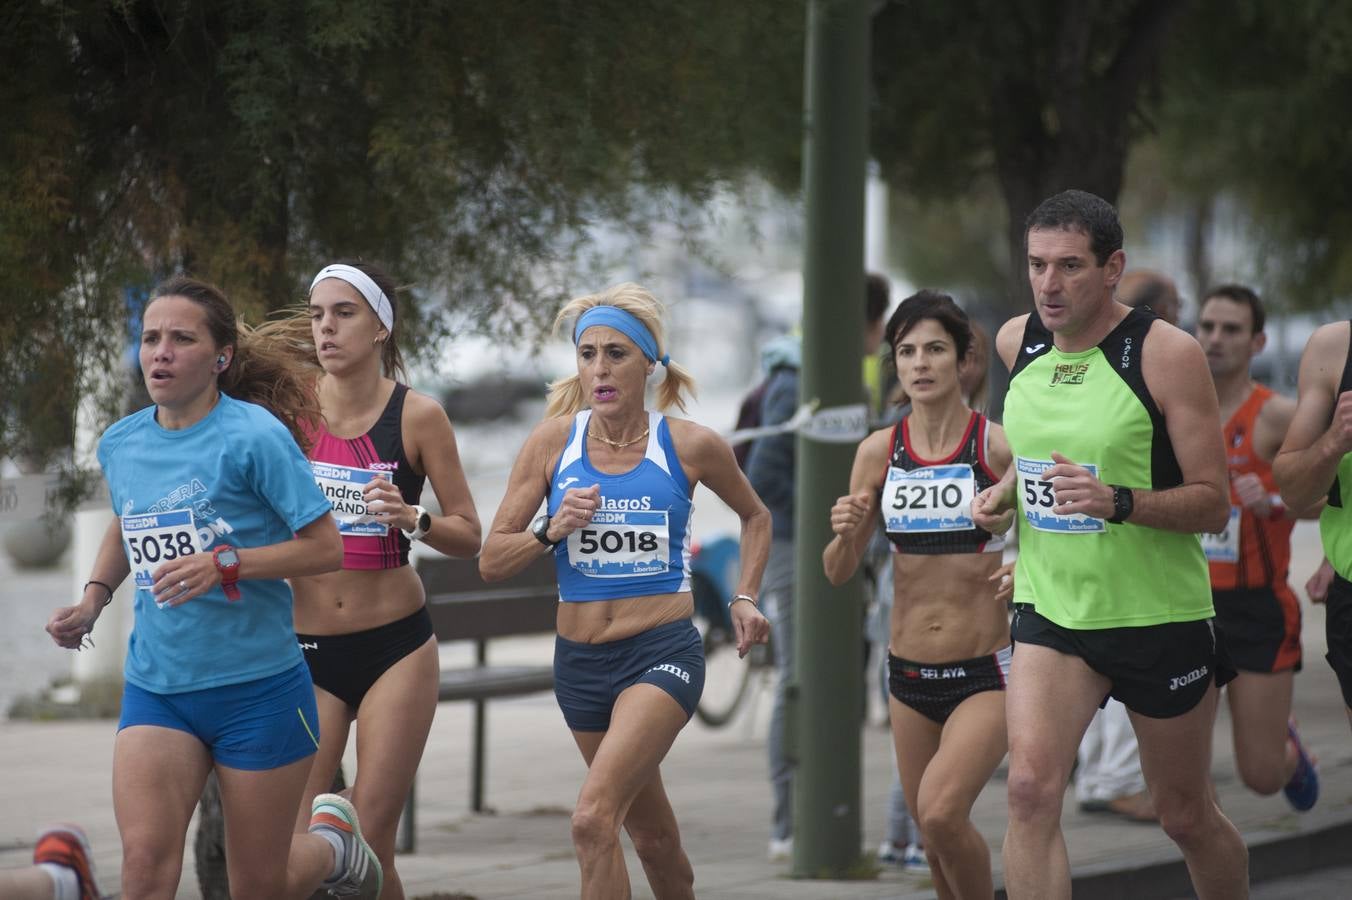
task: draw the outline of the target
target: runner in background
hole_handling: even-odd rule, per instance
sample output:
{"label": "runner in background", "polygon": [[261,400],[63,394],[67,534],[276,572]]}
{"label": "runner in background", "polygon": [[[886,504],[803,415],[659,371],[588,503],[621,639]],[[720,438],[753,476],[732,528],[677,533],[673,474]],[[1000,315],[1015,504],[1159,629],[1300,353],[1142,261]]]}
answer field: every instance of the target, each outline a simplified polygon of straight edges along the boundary
{"label": "runner in background", "polygon": [[909,806],[918,820],[937,893],[942,897],[990,897],[993,891],[988,846],[970,820],[971,807],[1006,751],[1003,691],[1010,653],[1006,597],[997,594],[1004,541],[975,526],[970,517],[973,496],[998,482],[1010,460],[1001,429],[964,404],[959,373],[969,358],[972,336],[968,318],[947,295],[924,290],[901,303],[888,322],[886,334],[902,389],[911,399],[911,412],[895,426],[874,432],[859,445],[851,475],[849,495],[840,498],[830,511],[834,537],[822,555],[830,582],[842,585],[856,571],[873,533],[879,511],[892,546],[894,596],[889,659],[890,715],[899,772]]}
{"label": "runner in background", "polygon": [[[397,825],[420,761],[438,701],[439,667],[437,648],[421,582],[408,559],[414,541],[451,556],[473,557],[480,547],[480,524],[458,454],[455,435],[441,404],[394,379],[405,376],[396,339],[398,316],[395,286],[388,274],[372,263],[354,262],[328,265],[314,277],[309,294],[306,325],[320,371],[316,385],[322,419],[305,425],[313,476],[330,501],[343,541],[343,565],[340,571],[293,579],[295,632],[313,680],[320,725],[320,746],[296,820],[297,832],[307,829],[311,799],[331,786],[356,721],[357,768],[350,795],[385,873],[383,900],[401,900],[405,893],[394,866]],[[429,479],[441,511],[436,516],[420,505],[424,485]]]}
{"label": "runner in background", "polygon": [[1217,626],[1223,633],[1228,654],[1240,673],[1226,688],[1232,723],[1236,768],[1245,786],[1264,796],[1283,790],[1292,807],[1305,812],[1318,800],[1319,782],[1313,763],[1301,743],[1291,714],[1294,674],[1301,669],[1301,613],[1298,599],[1287,583],[1291,551],[1291,535],[1297,516],[1317,517],[1322,500],[1310,511],[1289,510],[1280,500],[1270,468],[1296,410],[1296,401],[1279,395],[1250,378],[1251,361],[1265,347],[1265,310],[1254,290],[1231,283],[1212,288],[1200,303],[1197,330],[1219,398],[1230,477],[1230,515],[1224,532],[1202,535],[1203,548],[1208,558]]}

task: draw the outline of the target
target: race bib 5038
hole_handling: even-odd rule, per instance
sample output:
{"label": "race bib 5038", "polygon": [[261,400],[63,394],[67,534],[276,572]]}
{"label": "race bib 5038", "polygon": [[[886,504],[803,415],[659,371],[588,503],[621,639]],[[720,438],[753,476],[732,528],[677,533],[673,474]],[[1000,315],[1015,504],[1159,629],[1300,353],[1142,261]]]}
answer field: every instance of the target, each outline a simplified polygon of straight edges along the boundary
{"label": "race bib 5038", "polygon": [[363,487],[375,478],[387,474],[376,470],[356,468],[311,460],[311,467],[317,484],[330,503],[340,533],[346,535],[385,536],[389,526],[376,520],[370,513],[363,495]]}
{"label": "race bib 5038", "polygon": [[903,532],[918,533],[970,530],[975,526],[969,513],[975,493],[975,476],[969,463],[925,467],[908,471],[895,467],[889,467],[883,491],[882,508],[886,531],[893,533]]}
{"label": "race bib 5038", "polygon": [[588,526],[571,533],[567,542],[569,562],[575,570],[589,577],[616,578],[667,573],[669,569],[669,542],[668,513],[664,510],[597,510]]}
{"label": "race bib 5038", "polygon": [[136,587],[150,589],[154,582],[153,573],[162,563],[203,551],[191,509],[177,509],[158,513],[138,515],[125,515],[121,517],[121,527],[124,546]]}
{"label": "race bib 5038", "polygon": [[[1026,522],[1035,530],[1065,534],[1106,532],[1105,520],[1088,516],[1080,513],[1065,515],[1052,512],[1055,505],[1054,485],[1051,479],[1043,479],[1042,472],[1056,464],[1051,460],[1037,460],[1018,457],[1016,461],[1018,486]],[[1096,464],[1076,463],[1097,477],[1098,470]]]}

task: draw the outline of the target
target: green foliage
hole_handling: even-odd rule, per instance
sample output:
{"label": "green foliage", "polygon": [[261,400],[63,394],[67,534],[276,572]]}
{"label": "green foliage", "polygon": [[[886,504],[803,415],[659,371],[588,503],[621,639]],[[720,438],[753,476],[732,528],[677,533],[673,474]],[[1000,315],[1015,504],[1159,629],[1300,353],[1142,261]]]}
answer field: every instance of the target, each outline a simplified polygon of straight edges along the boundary
{"label": "green foliage", "polygon": [[1347,113],[1347,98],[1352,95],[1352,7],[1332,0],[1247,0],[1236,2],[1198,2],[1171,50],[1161,123],[1166,165],[1175,185],[1197,197],[1229,192],[1249,210],[1252,234],[1263,258],[1265,277],[1293,306],[1313,308],[1352,291],[1352,154],[1352,122]]}
{"label": "green foliage", "polygon": [[0,11],[0,105],[7,113],[0,135],[0,261],[8,275],[0,290],[0,382],[37,389],[0,407],[0,453],[48,448],[65,437],[37,433],[34,415],[70,421],[86,359],[104,360],[125,341],[125,293],[183,268],[220,285],[250,321],[299,299],[318,265],[342,255],[380,260],[410,287],[401,339],[415,354],[445,337],[447,308],[522,334],[549,319],[560,298],[588,282],[592,222],[615,223],[637,243],[657,221],[677,220],[690,203],[654,204],[654,196],[698,201],[754,168],[792,184],[798,171],[803,9],[776,0],[657,2],[653,0],[436,0],[415,5],[393,0],[104,0],[19,0]]}
{"label": "green foliage", "polygon": [[[1009,309],[1021,307],[1028,290],[1021,267],[1008,264],[1022,255],[1023,221],[1040,200],[1058,191],[1075,186],[1115,201],[1120,190],[1130,141],[1144,130],[1155,97],[1159,53],[1182,3],[1177,0],[981,0],[948,4],[909,0],[892,0],[875,17],[873,39],[875,104],[872,135],[873,151],[890,185],[938,216],[949,206],[950,230],[978,255],[955,254],[950,283],[971,284],[980,277],[984,294],[1003,295]],[[973,249],[963,220],[973,221],[984,208],[989,222],[1005,218],[1005,250],[992,261],[979,240]],[[991,183],[997,185],[999,204],[991,203]]]}

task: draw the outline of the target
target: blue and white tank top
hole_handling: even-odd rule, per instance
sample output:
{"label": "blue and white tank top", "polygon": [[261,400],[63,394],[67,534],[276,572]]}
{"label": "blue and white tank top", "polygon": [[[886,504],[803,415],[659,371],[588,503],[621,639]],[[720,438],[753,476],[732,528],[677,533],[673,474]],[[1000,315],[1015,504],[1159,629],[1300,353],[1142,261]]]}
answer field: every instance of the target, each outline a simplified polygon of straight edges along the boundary
{"label": "blue and white tank top", "polygon": [[590,601],[689,591],[691,488],[676,453],[664,415],[649,410],[649,432],[644,459],[634,468],[622,474],[605,474],[592,467],[586,452],[586,440],[591,410],[578,412],[551,481],[547,511],[555,516],[568,489],[600,485],[600,504],[589,526],[575,531],[554,549],[561,601]]}

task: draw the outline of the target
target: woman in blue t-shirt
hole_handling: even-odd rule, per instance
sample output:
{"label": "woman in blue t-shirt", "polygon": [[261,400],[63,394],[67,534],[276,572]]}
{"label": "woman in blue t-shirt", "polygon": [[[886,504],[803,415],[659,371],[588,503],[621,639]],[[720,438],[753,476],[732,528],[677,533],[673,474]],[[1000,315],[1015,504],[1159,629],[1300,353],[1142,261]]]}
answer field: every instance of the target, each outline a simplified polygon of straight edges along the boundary
{"label": "woman in blue t-shirt", "polygon": [[322,885],[369,898],[379,895],[380,865],[363,839],[351,804],[332,794],[316,798],[310,833],[292,837],[294,817],[317,745],[317,720],[311,680],[292,631],[291,594],[284,578],[331,571],[339,566],[343,546],[325,500],[298,445],[298,421],[318,413],[308,379],[289,350],[241,333],[228,301],[217,288],[178,276],[157,289],[143,316],[139,363],[153,406],[118,421],[101,438],[98,453],[116,516],[106,532],[79,605],[56,610],[46,628],[59,645],[76,650],[127,575],[135,579],[134,624],[126,657],[124,695],[114,758],[114,803],[123,845],[122,890],[129,897],[173,897],[180,879],[186,829],[209,772],[216,771],[225,819],[227,869],[234,897],[307,897]]}
{"label": "woman in blue t-shirt", "polygon": [[546,419],[532,433],[518,457],[480,559],[481,574],[488,582],[512,576],[546,551],[554,554],[560,592],[554,667],[556,697],[589,770],[572,816],[572,834],[581,870],[581,896],[627,896],[629,881],[619,843],[620,824],[629,832],[655,895],[692,898],[693,876],[659,772],[660,763],[697,705],[705,678],[701,639],[690,620],[693,610],[689,568],[691,493],[702,481],[741,517],[741,572],[731,614],[740,655],[767,638],[768,624],[754,601],[770,544],[770,517],[741,472],[727,443],[708,428],[646,409],[645,388],[659,361],[667,371],[658,389],[658,408],[681,407],[694,381],[662,352],[662,305],[645,290],[629,283],[566,303],[555,323],[573,319],[578,373],[551,384]]}

